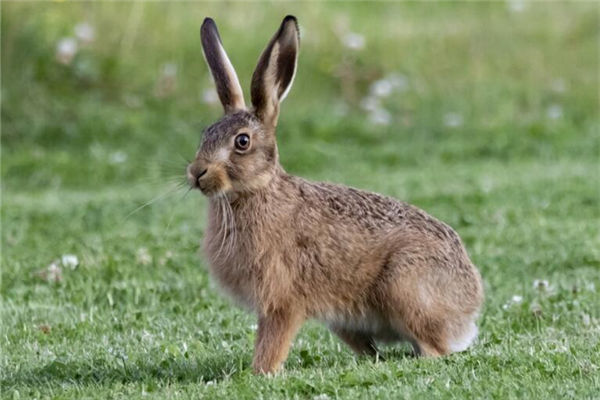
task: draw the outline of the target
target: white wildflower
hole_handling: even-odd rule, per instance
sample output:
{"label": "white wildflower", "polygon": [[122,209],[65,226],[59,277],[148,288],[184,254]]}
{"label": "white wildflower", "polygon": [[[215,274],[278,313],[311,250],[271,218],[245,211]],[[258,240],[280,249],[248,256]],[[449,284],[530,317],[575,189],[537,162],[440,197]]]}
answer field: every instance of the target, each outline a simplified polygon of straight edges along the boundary
{"label": "white wildflower", "polygon": [[584,325],[589,326],[591,321],[590,315],[583,313],[582,316],[582,321]]}
{"label": "white wildflower", "polygon": [[495,185],[494,182],[493,178],[489,176],[484,176],[481,180],[480,185],[481,183],[481,188],[484,193],[490,193],[493,189]]}
{"label": "white wildflower", "polygon": [[366,111],[373,111],[379,108],[380,108],[379,100],[376,98],[372,96],[368,96],[364,98],[363,98],[360,103],[361,108],[365,110]]}
{"label": "white wildflower", "polygon": [[402,92],[408,89],[408,81],[407,77],[401,74],[394,73],[389,75],[388,75],[387,79],[389,83],[390,83],[394,90],[401,92]]}
{"label": "white wildflower", "polygon": [[561,106],[556,104],[549,106],[547,110],[547,117],[554,120],[561,118],[563,114],[563,110]]}
{"label": "white wildflower", "polygon": [[57,261],[54,261],[44,269],[43,269],[36,274],[42,279],[47,282],[52,282],[56,283],[62,281],[62,271]]}
{"label": "white wildflower", "polygon": [[524,0],[509,0],[507,6],[508,4],[508,9],[513,12],[518,13],[523,12],[526,8],[526,4]]}
{"label": "white wildflower", "polygon": [[152,257],[149,253],[147,248],[143,247],[139,248],[136,255],[136,259],[137,263],[143,265],[147,265],[151,263],[152,261]]}
{"label": "white wildflower", "polygon": [[369,120],[372,124],[377,125],[389,125],[391,121],[391,115],[386,109],[382,108],[376,108],[369,113]]}
{"label": "white wildflower", "polygon": [[125,152],[121,151],[116,151],[111,154],[109,158],[109,162],[112,164],[119,164],[124,163],[127,159],[127,155]]}
{"label": "white wildflower", "polygon": [[521,303],[523,299],[523,297],[519,295],[514,295],[512,298],[512,302],[516,304]]}
{"label": "white wildflower", "polygon": [[331,398],[326,394],[320,394],[313,397],[313,400],[328,400]]}
{"label": "white wildflower", "polygon": [[387,97],[392,94],[393,89],[393,85],[389,80],[384,78],[385,79],[380,79],[372,83],[370,87],[370,92],[372,96],[379,97]]}
{"label": "white wildflower", "polygon": [[547,280],[543,280],[538,279],[534,280],[533,285],[534,289],[545,290],[546,290],[549,288],[549,284]]}
{"label": "white wildflower", "polygon": [[78,40],[84,44],[88,44],[93,42],[95,38],[95,31],[93,26],[86,22],[76,24],[75,29],[75,34]]}
{"label": "white wildflower", "polygon": [[521,303],[523,299],[524,298],[520,295],[513,295],[511,299],[506,303],[502,306],[502,309],[506,310],[512,306],[512,305]]}
{"label": "white wildflower", "polygon": [[594,292],[596,291],[595,284],[592,282],[590,282],[586,284],[586,290],[591,291],[589,292]]}
{"label": "white wildflower", "polygon": [[57,44],[55,56],[57,61],[65,65],[69,65],[72,61],[77,52],[78,47],[76,39],[70,37],[60,39]]}
{"label": "white wildflower", "polygon": [[345,47],[352,50],[360,50],[364,48],[366,43],[365,37],[358,33],[350,32],[345,34],[342,38],[342,42]]}
{"label": "white wildflower", "polygon": [[71,269],[75,269],[79,264],[79,261],[77,256],[72,254],[66,254],[61,256],[61,263],[63,267],[67,267]]}
{"label": "white wildflower", "polygon": [[454,112],[450,112],[446,114],[445,113],[443,120],[445,126],[453,128],[461,126],[463,123],[463,117],[459,114]]}

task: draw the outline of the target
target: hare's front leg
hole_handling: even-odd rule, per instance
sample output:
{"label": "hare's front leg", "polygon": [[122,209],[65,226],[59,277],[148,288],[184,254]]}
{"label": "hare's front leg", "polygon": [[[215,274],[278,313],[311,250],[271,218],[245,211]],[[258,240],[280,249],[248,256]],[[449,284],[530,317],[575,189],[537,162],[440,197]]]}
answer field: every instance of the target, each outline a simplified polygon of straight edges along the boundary
{"label": "hare's front leg", "polygon": [[255,352],[253,362],[253,369],[256,374],[266,374],[276,372],[287,357],[291,342],[304,320],[303,314],[297,311],[278,309],[280,310],[259,315],[257,335],[255,346]]}

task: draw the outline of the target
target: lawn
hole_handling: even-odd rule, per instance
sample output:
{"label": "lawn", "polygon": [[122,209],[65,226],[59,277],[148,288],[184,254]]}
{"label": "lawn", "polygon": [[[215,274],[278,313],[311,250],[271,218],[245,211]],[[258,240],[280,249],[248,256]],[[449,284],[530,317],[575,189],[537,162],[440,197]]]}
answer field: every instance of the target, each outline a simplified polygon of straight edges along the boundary
{"label": "lawn", "polygon": [[[513,3],[482,3],[186,3],[2,3],[1,29],[2,63],[2,243],[0,391],[2,398],[202,398],[245,399],[306,398],[310,399],[401,398],[600,398],[600,196],[599,77],[600,5],[590,2]],[[226,299],[208,276],[199,245],[205,225],[207,200],[182,185],[186,160],[193,157],[203,129],[221,115],[220,105],[214,103],[211,80],[201,54],[198,31],[204,15],[213,16],[245,90],[261,50],[287,13],[298,16],[302,32],[299,68],[292,91],[282,106],[278,136],[281,161],[288,172],[316,180],[337,182],[390,195],[417,205],[457,229],[485,282],[486,297],[477,344],[466,352],[439,359],[417,359],[405,356],[404,346],[384,347],[385,362],[358,358],[318,323],[307,323],[296,339],[283,373],[273,377],[257,377],[249,372],[257,319]]]}

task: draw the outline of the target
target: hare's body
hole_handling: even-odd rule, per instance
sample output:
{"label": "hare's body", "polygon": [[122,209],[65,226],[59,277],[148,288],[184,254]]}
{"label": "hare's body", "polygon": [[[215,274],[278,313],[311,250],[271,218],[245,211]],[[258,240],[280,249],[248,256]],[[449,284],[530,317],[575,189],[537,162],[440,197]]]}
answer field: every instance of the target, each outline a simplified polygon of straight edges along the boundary
{"label": "hare's body", "polygon": [[214,21],[206,19],[201,30],[204,53],[214,78],[226,116],[205,130],[201,146],[187,170],[189,182],[209,197],[209,221],[204,243],[212,274],[236,300],[257,313],[259,321],[253,367],[257,373],[276,371],[285,359],[294,334],[308,317],[322,320],[358,354],[377,354],[376,341],[410,341],[419,355],[436,356],[466,349],[478,333],[474,322],[483,299],[481,280],[477,270],[472,264],[457,234],[448,226],[415,207],[384,196],[329,183],[314,183],[286,174],[279,164],[275,131],[281,102],[290,88],[295,72],[299,41],[296,19],[288,16],[261,56],[252,79],[252,109],[246,109],[239,81],[223,49]]}
{"label": "hare's body", "polygon": [[323,183],[312,183],[279,170],[264,188],[249,195],[211,200],[208,229],[205,238],[205,249],[214,275],[222,286],[238,301],[261,315],[283,308],[298,314],[299,318],[316,318],[328,323],[334,331],[351,333],[382,341],[410,340],[422,354],[444,354],[454,350],[463,350],[465,340],[473,339],[475,332],[473,325],[482,297],[479,274],[470,261],[457,234],[448,226],[409,204],[399,202],[391,198],[342,186]]}

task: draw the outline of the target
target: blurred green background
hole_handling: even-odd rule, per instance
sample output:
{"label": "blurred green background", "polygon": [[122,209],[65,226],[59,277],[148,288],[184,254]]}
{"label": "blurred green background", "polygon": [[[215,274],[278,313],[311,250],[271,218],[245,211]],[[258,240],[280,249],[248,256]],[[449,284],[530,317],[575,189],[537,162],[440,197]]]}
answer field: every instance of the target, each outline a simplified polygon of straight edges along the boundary
{"label": "blurred green background", "polygon": [[[151,394],[159,398],[181,395],[278,398],[396,397],[527,396],[592,396],[599,388],[600,316],[599,153],[599,64],[600,10],[597,2],[495,2],[485,3],[299,2],[287,3],[187,2],[69,3],[3,2],[1,21],[2,151],[2,313],[0,371],[3,393],[23,398],[51,396],[71,398]],[[211,284],[198,251],[204,225],[206,200],[180,186],[187,159],[194,156],[203,129],[222,114],[201,52],[198,29],[205,16],[213,16],[246,94],[258,56],[287,13],[297,15],[301,28],[301,52],[294,87],[283,104],[278,133],[281,161],[286,171],[309,178],[337,182],[387,194],[415,204],[456,228],[484,277],[488,298],[482,315],[480,344],[468,353],[440,362],[408,359],[393,354],[382,364],[356,359],[323,329],[314,323],[303,329],[288,361],[286,374],[267,380],[249,375],[254,317],[230,305]]]}

